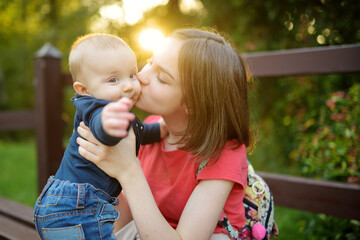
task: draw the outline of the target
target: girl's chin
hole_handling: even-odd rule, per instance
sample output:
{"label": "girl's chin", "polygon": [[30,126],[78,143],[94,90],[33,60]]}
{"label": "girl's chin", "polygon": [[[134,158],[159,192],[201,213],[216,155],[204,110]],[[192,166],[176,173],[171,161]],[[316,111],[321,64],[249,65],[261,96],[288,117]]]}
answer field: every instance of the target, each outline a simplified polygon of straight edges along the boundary
{"label": "girl's chin", "polygon": [[133,95],[131,98],[132,101],[136,104],[139,100],[141,96],[141,94],[136,94],[138,95]]}
{"label": "girl's chin", "polygon": [[141,107],[142,109],[141,105],[142,107],[142,102],[143,100],[141,96],[140,96],[135,103],[135,105],[134,106],[139,109],[142,110]]}
{"label": "girl's chin", "polygon": [[130,99],[135,103],[137,103],[139,99],[139,97],[134,97],[134,96]]}

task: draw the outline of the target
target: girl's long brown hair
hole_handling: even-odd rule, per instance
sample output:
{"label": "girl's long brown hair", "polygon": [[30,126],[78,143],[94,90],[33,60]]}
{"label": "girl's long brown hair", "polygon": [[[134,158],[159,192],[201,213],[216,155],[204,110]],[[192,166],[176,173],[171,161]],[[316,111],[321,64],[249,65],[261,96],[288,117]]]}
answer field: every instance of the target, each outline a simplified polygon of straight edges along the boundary
{"label": "girl's long brown hair", "polygon": [[191,151],[194,155],[199,157],[201,161],[218,158],[227,141],[232,140],[237,143],[236,148],[243,144],[247,147],[252,146],[252,137],[250,123],[248,96],[248,81],[249,77],[246,65],[244,61],[234,48],[222,37],[218,34],[212,32],[194,29],[176,30],[170,37],[183,41],[179,54],[178,66],[182,85],[183,101],[187,108],[188,116],[188,126],[179,142],[183,144],[182,150]]}

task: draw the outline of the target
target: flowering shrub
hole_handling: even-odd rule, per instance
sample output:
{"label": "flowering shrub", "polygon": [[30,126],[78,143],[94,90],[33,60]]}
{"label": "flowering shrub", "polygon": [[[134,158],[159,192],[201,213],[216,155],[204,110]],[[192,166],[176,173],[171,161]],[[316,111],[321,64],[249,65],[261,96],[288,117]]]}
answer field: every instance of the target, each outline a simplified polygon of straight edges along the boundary
{"label": "flowering shrub", "polygon": [[359,183],[360,173],[359,163],[360,159],[360,84],[354,84],[347,93],[342,91],[333,93],[321,108],[317,115],[309,119],[301,126],[303,131],[299,134],[300,142],[299,147],[289,155],[298,162],[302,175],[329,180],[334,180],[352,183]]}

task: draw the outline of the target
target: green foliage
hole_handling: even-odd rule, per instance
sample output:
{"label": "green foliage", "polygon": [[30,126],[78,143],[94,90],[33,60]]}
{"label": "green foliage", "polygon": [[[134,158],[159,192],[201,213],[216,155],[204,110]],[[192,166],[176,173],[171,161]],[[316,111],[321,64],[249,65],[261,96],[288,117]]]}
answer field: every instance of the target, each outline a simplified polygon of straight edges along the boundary
{"label": "green foliage", "polygon": [[340,219],[331,216],[327,216],[323,214],[313,214],[309,215],[305,215],[301,222],[304,235],[304,239],[315,240],[356,240],[360,238],[360,222],[355,220]]}
{"label": "green foliage", "polygon": [[360,42],[360,36],[359,29],[360,25],[360,20],[357,16],[360,8],[360,3],[350,0],[339,1],[333,0],[309,1],[284,0],[270,1],[232,0],[225,2],[213,0],[202,0],[203,3],[208,13],[205,18],[205,25],[215,26],[222,31],[224,31],[230,35],[241,51],[252,51],[308,47],[322,45],[331,45]]}
{"label": "green foliage", "polygon": [[319,111],[312,116],[309,116],[307,121],[301,126],[302,130],[297,137],[301,140],[298,148],[291,154],[299,164],[299,169],[303,175],[314,177],[319,177],[329,180],[338,180],[338,181],[359,183],[360,171],[359,165],[360,157],[360,153],[358,149],[360,145],[360,131],[358,121],[360,118],[360,84],[354,84],[347,93],[340,91],[331,94]]}
{"label": "green foliage", "polygon": [[[305,135],[300,135],[305,127],[307,130],[306,134],[315,133],[317,120],[316,117],[320,115],[320,111],[329,95],[335,91],[347,91],[351,85],[359,83],[359,74],[348,74],[346,75],[336,75],[297,77],[293,77],[274,79],[256,79],[252,87],[252,91],[253,112],[255,112],[256,125],[259,129],[260,140],[251,158],[258,169],[269,170],[276,169],[276,171],[299,174],[301,175],[301,171],[297,171],[298,153],[296,150]],[[273,165],[272,169],[267,167]]]}
{"label": "green foliage", "polygon": [[[33,58],[36,52],[47,42],[57,47],[64,54],[63,62],[64,70],[67,71],[67,58],[69,49],[73,41],[79,36],[88,32],[89,24],[92,15],[96,15],[99,9],[105,2],[101,1],[65,0],[64,1],[54,0],[50,1],[38,0],[29,1],[17,0],[12,1],[6,0],[0,2],[0,104],[0,110],[15,109],[31,109],[34,105],[33,72]],[[105,1],[111,4],[112,1]]]}

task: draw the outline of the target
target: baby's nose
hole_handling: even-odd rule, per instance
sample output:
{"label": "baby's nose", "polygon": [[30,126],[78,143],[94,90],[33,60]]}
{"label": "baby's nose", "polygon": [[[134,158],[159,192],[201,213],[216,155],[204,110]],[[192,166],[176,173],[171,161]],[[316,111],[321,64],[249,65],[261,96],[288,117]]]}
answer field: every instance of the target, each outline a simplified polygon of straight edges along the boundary
{"label": "baby's nose", "polygon": [[133,87],[132,84],[128,84],[124,87],[123,91],[124,93],[128,93],[133,91]]}

